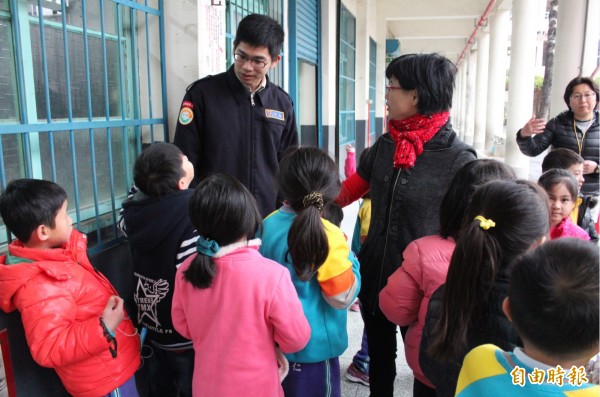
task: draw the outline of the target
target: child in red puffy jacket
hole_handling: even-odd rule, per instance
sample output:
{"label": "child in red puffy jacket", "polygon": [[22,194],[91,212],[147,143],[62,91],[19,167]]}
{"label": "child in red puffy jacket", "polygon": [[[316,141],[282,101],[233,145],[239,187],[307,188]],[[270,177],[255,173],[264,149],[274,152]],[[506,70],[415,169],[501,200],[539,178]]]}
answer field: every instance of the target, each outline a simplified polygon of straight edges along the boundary
{"label": "child in red puffy jacket", "polygon": [[92,267],[87,256],[87,236],[72,228],[72,220],[67,212],[67,196],[63,188],[53,182],[29,179],[19,179],[9,183],[0,198],[0,213],[6,226],[18,238],[8,246],[8,254],[0,257],[0,308],[7,313],[16,309],[20,312],[28,344],[35,361],[42,366],[54,368],[68,392],[76,397],[99,397],[111,394],[127,397],[138,397],[134,375],[140,364],[140,342],[132,322],[128,319],[123,307],[123,301],[109,281]]}

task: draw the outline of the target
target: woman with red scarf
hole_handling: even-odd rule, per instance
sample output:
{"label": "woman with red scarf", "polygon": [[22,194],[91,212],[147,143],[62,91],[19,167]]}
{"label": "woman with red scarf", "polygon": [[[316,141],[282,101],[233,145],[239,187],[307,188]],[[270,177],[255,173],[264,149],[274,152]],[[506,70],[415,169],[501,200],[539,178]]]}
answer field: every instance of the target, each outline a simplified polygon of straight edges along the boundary
{"label": "woman with red scarf", "polygon": [[[449,119],[456,68],[450,60],[438,54],[407,54],[394,59],[387,67],[386,74],[389,84],[386,88],[386,99],[388,110],[388,131],[377,140],[364,161],[360,163],[356,173],[344,181],[337,203],[344,207],[371,191],[372,211],[370,230],[358,256],[361,264],[362,285],[359,297],[363,305],[363,317],[368,337],[370,361],[370,389],[372,397],[393,396],[393,386],[396,373],[396,325],[388,321],[379,308],[378,295],[387,282],[388,277],[403,263],[402,253],[410,242],[420,237],[439,233],[438,209],[449,183],[458,169],[476,158],[475,151],[460,140],[453,130]],[[423,395],[419,384],[415,384],[413,395]]]}

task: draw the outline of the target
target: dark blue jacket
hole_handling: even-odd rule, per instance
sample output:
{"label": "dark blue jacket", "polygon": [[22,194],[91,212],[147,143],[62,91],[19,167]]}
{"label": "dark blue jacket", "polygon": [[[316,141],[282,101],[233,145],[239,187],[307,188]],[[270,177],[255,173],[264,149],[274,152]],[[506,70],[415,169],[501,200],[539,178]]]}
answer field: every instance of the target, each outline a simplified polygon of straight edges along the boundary
{"label": "dark blue jacket", "polygon": [[[247,87],[242,84],[236,76],[232,66],[226,72],[201,79],[189,86],[182,102],[182,112],[187,112],[183,117],[181,112],[177,123],[174,142],[195,166],[195,178],[192,186],[208,175],[215,173],[226,173],[238,179],[253,195],[256,199],[261,213],[264,217],[277,208],[277,192],[276,177],[281,157],[288,148],[298,144],[297,130],[292,101],[288,94],[279,87],[267,81],[266,87],[255,94],[253,100]],[[192,120],[187,117],[190,109],[193,113]]]}

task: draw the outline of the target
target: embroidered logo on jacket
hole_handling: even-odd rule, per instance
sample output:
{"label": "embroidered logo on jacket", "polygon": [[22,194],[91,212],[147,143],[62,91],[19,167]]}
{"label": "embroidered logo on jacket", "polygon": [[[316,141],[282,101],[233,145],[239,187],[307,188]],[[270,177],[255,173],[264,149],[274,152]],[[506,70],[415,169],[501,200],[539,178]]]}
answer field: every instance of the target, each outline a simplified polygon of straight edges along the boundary
{"label": "embroidered logo on jacket", "polygon": [[187,125],[191,123],[193,119],[194,115],[192,109],[188,107],[184,107],[180,110],[179,119],[179,123],[183,125]]}
{"label": "embroidered logo on jacket", "polygon": [[148,325],[154,330],[161,325],[157,317],[157,305],[167,294],[169,290],[169,283],[164,279],[155,280],[148,278],[136,273],[134,273],[138,280],[135,293],[134,294],[134,299],[138,307],[138,323],[142,323],[142,320],[145,318],[153,323]]}
{"label": "embroidered logo on jacket", "polygon": [[285,121],[285,117],[284,112],[270,109],[265,109],[265,115],[267,118],[271,118],[276,119],[281,121]]}

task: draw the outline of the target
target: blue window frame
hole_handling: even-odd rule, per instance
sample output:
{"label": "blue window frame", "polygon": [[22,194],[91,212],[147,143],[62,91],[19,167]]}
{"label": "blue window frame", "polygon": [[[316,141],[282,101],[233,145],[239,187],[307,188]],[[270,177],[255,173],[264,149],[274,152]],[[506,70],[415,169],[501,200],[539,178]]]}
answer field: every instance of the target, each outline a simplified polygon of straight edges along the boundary
{"label": "blue window frame", "polygon": [[339,131],[339,141],[340,145],[354,141],[356,138],[356,120],[355,97],[355,68],[356,46],[356,21],[354,16],[348,11],[344,5],[341,5],[340,12],[340,43],[339,66],[339,85],[338,89],[339,101],[339,117],[338,121]]}
{"label": "blue window frame", "polygon": [[369,55],[369,99],[370,103],[369,112],[369,139],[371,144],[374,143],[376,136],[376,105],[377,107],[376,98],[376,70],[377,48],[376,42],[371,38],[369,40],[369,46],[370,50]]}
{"label": "blue window frame", "polygon": [[[116,218],[122,202],[132,184],[132,165],[143,141],[168,140],[164,56],[162,0],[132,2],[128,0],[103,0],[71,2],[34,0],[26,2],[17,0],[0,0],[0,83],[4,88],[0,92],[0,184],[2,191],[10,180],[21,178],[51,179],[65,188],[69,199],[69,211],[78,229],[88,234],[89,244],[93,251],[120,239],[116,225]],[[12,240],[8,231],[0,222],[0,245]]]}

